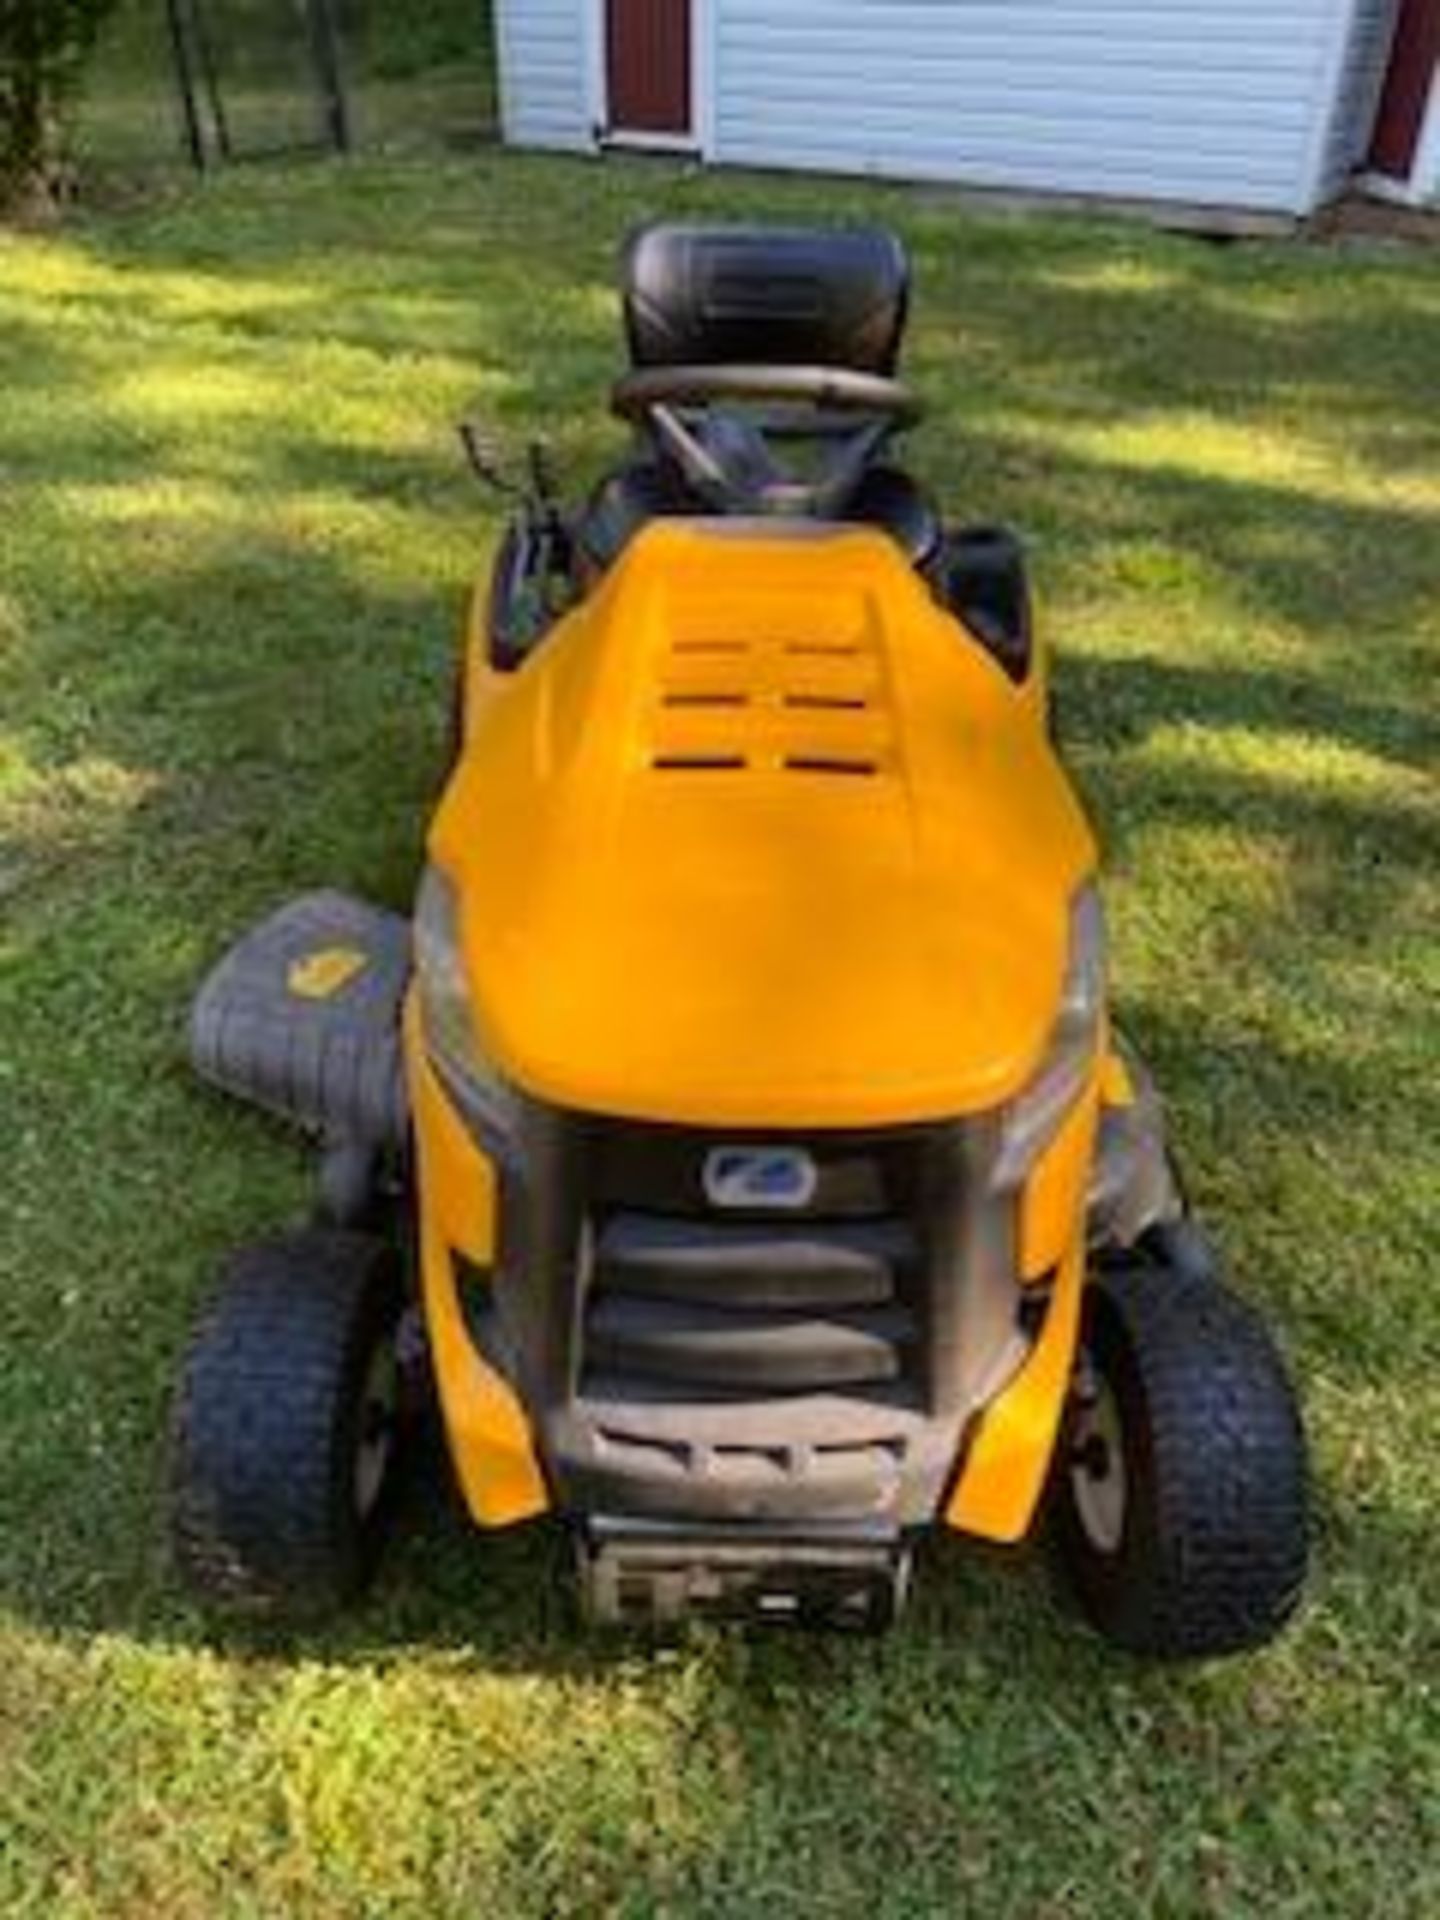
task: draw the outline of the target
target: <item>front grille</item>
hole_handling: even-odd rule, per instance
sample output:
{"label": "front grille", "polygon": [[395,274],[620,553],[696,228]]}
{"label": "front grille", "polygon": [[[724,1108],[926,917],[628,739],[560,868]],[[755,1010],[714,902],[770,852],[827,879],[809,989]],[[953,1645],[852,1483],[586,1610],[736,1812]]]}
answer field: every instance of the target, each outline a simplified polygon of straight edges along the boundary
{"label": "front grille", "polygon": [[606,1219],[596,1238],[583,1341],[587,1378],[617,1376],[653,1390],[722,1390],[739,1398],[770,1393],[818,1393],[913,1381],[918,1322],[907,1297],[920,1257],[913,1235],[898,1221],[771,1226],[679,1221],[648,1213],[619,1212]]}
{"label": "front grille", "polygon": [[697,1500],[731,1514],[784,1511],[851,1516],[888,1512],[927,1430],[924,1243],[917,1227],[919,1132],[808,1138],[802,1145],[814,1168],[813,1193],[803,1210],[729,1214],[708,1201],[703,1170],[716,1150],[777,1145],[773,1139],[721,1140],[682,1129],[613,1126],[593,1138],[589,1160],[590,1253],[580,1326],[577,1406],[593,1434],[597,1464],[656,1512],[686,1513]]}
{"label": "front grille", "polygon": [[[513,1166],[502,1169],[501,1243],[488,1327],[480,1331],[531,1410],[559,1500],[577,1510],[663,1521],[909,1525],[933,1516],[949,1478],[974,1394],[1016,1336],[1012,1209],[989,1185],[995,1130],[986,1118],[953,1126],[775,1136],[590,1119],[526,1103]],[[731,1184],[734,1160],[805,1163],[806,1180],[777,1200],[766,1182]]]}

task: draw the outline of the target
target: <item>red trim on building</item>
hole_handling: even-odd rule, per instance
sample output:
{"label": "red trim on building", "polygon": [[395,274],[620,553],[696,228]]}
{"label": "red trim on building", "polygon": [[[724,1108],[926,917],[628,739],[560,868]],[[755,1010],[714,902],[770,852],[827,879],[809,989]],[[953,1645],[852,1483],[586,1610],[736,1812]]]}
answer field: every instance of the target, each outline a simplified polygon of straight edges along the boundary
{"label": "red trim on building", "polygon": [[692,72],[692,0],[607,0],[606,49],[609,124],[611,131],[640,135],[682,138],[693,131]]}
{"label": "red trim on building", "polygon": [[1376,172],[1400,181],[1408,180],[1415,161],[1440,52],[1440,0],[1403,0],[1370,150],[1369,164]]}

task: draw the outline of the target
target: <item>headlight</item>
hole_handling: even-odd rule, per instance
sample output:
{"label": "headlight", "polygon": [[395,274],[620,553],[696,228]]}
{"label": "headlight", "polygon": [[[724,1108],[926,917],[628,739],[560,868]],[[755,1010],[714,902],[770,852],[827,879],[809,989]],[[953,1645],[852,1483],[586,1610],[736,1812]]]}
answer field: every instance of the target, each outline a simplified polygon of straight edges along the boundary
{"label": "headlight", "polygon": [[512,1104],[508,1087],[483,1053],[476,1032],[460,941],[458,903],[454,885],[436,866],[426,868],[418,892],[413,923],[415,964],[422,1029],[430,1057],[477,1119],[504,1131]]}
{"label": "headlight", "polygon": [[1001,1188],[1019,1186],[1058,1130],[1092,1073],[1100,1043],[1105,1012],[1106,948],[1103,910],[1097,888],[1091,882],[1074,897],[1070,913],[1067,964],[1059,1011],[1040,1070],[1007,1110],[994,1180]]}

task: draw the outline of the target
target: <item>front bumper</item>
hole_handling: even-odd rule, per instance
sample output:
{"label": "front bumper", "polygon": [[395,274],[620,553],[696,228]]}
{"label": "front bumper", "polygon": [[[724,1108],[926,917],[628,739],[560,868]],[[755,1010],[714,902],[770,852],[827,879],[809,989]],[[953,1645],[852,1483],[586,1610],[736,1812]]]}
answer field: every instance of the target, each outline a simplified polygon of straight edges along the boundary
{"label": "front bumper", "polygon": [[[889,1207],[917,1227],[915,1256],[895,1255],[888,1291],[794,1311],[769,1299],[737,1320],[723,1309],[659,1307],[604,1240],[615,1222],[689,1206],[673,1182],[709,1143],[674,1128],[615,1128],[521,1104],[513,1136],[497,1138],[491,1116],[467,1115],[424,1055],[413,1005],[406,1017],[406,1047],[416,1139],[424,1295],[445,1421],[462,1488],[479,1524],[504,1526],[549,1507],[623,1527],[709,1529],[707,1536],[821,1529],[844,1540],[858,1527],[879,1553],[935,1519],[996,1540],[1016,1540],[1027,1530],[1044,1484],[1075,1352],[1083,1274],[1085,1168],[1093,1150],[1095,1107],[1059,1143],[1078,1168],[1073,1180],[1047,1175],[1047,1193],[1069,1192],[1069,1235],[1040,1287],[1020,1279],[1036,1233],[1017,1195],[997,1195],[986,1186],[995,1130],[986,1123],[809,1141],[821,1153],[821,1206],[840,1210],[813,1222],[814,1259],[833,1268],[848,1214]],[[717,1337],[741,1371],[735,1378],[703,1379]],[[814,1326],[846,1336],[823,1360],[804,1329]],[[858,1366],[868,1377],[826,1379],[823,1368]],[[875,1193],[854,1185],[862,1166],[877,1169]]]}

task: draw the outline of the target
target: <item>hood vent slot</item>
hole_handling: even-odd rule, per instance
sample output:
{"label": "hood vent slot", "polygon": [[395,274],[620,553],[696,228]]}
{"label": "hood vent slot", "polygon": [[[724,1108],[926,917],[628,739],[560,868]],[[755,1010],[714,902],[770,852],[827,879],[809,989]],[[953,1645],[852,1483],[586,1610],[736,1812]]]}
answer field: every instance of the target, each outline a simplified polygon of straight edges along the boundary
{"label": "hood vent slot", "polygon": [[748,764],[744,755],[717,753],[667,753],[654,756],[651,766],[660,771],[697,772],[731,771],[744,770]]}
{"label": "hood vent slot", "polygon": [[651,690],[644,760],[655,770],[671,772],[742,772],[768,776],[791,773],[865,780],[887,775],[895,769],[895,728],[882,649],[849,621],[842,626],[728,638],[713,629],[672,637],[658,662]]}
{"label": "hood vent slot", "polygon": [[867,758],[824,755],[788,755],[784,763],[787,771],[829,775],[868,777],[878,774],[880,770],[878,762]]}
{"label": "hood vent slot", "polygon": [[783,703],[789,709],[821,711],[866,711],[871,704],[864,695],[850,695],[802,692],[784,694]]}

